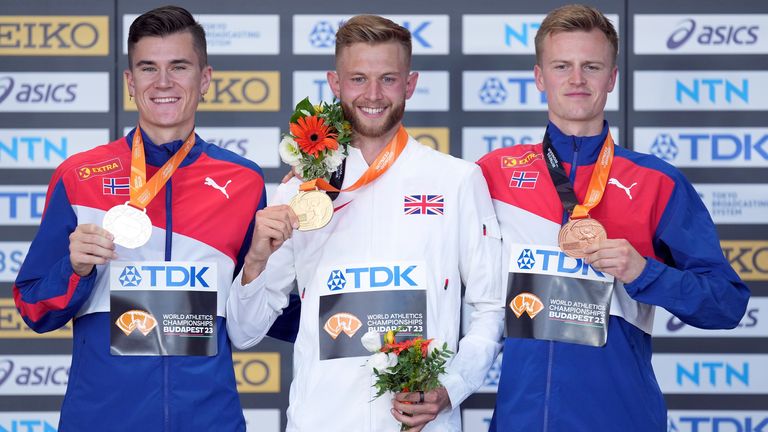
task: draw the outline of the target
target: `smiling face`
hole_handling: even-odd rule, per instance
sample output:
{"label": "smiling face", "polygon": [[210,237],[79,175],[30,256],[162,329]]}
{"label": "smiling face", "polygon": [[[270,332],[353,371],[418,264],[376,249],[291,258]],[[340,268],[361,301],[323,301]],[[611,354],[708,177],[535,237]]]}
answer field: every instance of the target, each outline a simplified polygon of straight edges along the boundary
{"label": "smiling face", "polygon": [[549,118],[558,128],[569,135],[586,136],[598,135],[602,129],[607,95],[614,89],[618,68],[614,65],[612,45],[601,31],[594,29],[588,32],[582,31],[559,32],[547,35],[543,42],[540,63],[534,66],[534,73],[538,90],[547,92]]}
{"label": "smiling face", "polygon": [[410,73],[407,53],[401,44],[397,42],[376,43],[378,44],[355,43],[343,48],[336,59],[336,72],[328,72],[328,82],[336,97],[341,101],[345,115],[352,125],[356,138],[365,139],[391,138],[399,127],[404,114],[405,101],[411,97],[415,89],[418,77],[418,73]]}
{"label": "smiling face", "polygon": [[185,31],[161,37],[144,37],[135,44],[130,69],[124,72],[130,94],[134,97],[139,114],[139,123],[142,129],[157,144],[185,138],[193,130],[196,111],[200,97],[207,91],[210,83],[212,70],[210,66],[202,66],[193,46],[193,39],[191,33]]}

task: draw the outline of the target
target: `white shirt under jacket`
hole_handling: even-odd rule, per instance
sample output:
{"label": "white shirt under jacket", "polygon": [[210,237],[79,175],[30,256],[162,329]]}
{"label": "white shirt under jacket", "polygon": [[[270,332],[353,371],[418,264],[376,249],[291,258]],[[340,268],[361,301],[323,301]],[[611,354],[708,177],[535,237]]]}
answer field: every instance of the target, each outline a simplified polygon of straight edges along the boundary
{"label": "white shirt under jacket", "polygon": [[[335,207],[349,203],[335,213],[330,224],[319,230],[293,233],[293,237],[271,256],[264,272],[247,286],[241,286],[237,277],[227,304],[227,328],[232,342],[240,349],[259,343],[287,302],[294,280],[303,296],[299,334],[294,347],[294,377],[290,390],[287,432],[355,431],[362,432],[399,431],[399,425],[390,413],[392,395],[384,395],[374,401],[373,375],[365,365],[366,357],[319,360],[319,334],[324,323],[319,323],[319,290],[328,290],[328,273],[319,274],[324,268],[356,264],[418,261],[426,264],[427,337],[446,342],[455,354],[441,380],[449,394],[454,409],[443,411],[424,431],[461,431],[459,404],[479,387],[499,350],[503,324],[504,291],[501,285],[501,250],[498,225],[485,181],[477,165],[438,152],[411,139],[399,158],[377,181],[355,191],[342,193],[334,202]],[[406,215],[404,210],[405,195],[444,195],[444,215]],[[359,149],[350,147],[343,187],[350,187],[368,167]],[[462,282],[466,287],[464,301],[474,307],[469,328],[459,342]],[[279,186],[273,204],[287,203],[297,192],[299,181],[294,179]]]}

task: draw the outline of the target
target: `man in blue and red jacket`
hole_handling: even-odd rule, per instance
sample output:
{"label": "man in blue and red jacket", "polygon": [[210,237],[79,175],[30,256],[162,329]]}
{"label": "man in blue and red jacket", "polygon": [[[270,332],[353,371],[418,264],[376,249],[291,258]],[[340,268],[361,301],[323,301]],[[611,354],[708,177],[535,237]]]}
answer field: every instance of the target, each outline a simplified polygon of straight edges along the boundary
{"label": "man in blue and red jacket", "polygon": [[[715,227],[696,191],[678,170],[659,159],[614,145],[603,113],[608,93],[614,89],[617,73],[618,38],[615,29],[602,13],[588,6],[572,5],[556,9],[546,16],[535,38],[537,61],[534,69],[537,88],[547,93],[549,122],[543,144],[515,146],[494,151],[478,161],[486,177],[500,223],[509,275],[504,353],[497,400],[490,431],[666,431],[666,407],[651,365],[651,331],[655,305],[666,309],[688,324],[703,328],[733,328],[739,323],[748,302],[749,291],[722,255]],[[579,218],[591,221],[586,229],[568,231]],[[603,226],[603,234],[592,228],[595,220]],[[608,294],[600,300],[591,300],[600,291]]]}
{"label": "man in blue and red jacket", "polygon": [[[43,220],[12,290],[16,306],[25,322],[37,332],[51,331],[74,319],[72,364],[60,419],[60,431],[121,431],[246,430],[236,385],[229,338],[225,326],[225,302],[234,276],[239,272],[251,241],[255,212],[265,206],[264,179],[257,164],[206,142],[194,134],[195,112],[210,83],[212,70],[207,61],[205,32],[188,11],[168,5],[143,14],[130,26],[128,48],[129,68],[125,73],[128,89],[138,108],[139,127],[116,141],[70,157],[55,172],[49,186]],[[175,269],[205,262],[207,273],[198,272],[192,281],[215,287],[208,326],[187,323],[162,333],[186,332],[182,345],[199,338],[198,330],[211,331],[207,355],[190,352],[172,356],[165,352],[125,355],[114,345],[115,319],[110,314],[110,264],[116,261],[181,263]],[[115,245],[116,235],[101,226],[106,212],[135,199],[131,189],[145,182],[135,179],[136,149],[143,146],[145,156],[140,156],[148,178],[168,177],[145,208],[151,234],[147,244],[134,248]],[[121,324],[144,331],[130,335],[137,340],[159,339],[161,321],[155,330],[146,313],[132,311]],[[157,272],[143,275],[154,279]],[[131,222],[117,228],[131,228]],[[170,164],[174,155],[182,155]]]}

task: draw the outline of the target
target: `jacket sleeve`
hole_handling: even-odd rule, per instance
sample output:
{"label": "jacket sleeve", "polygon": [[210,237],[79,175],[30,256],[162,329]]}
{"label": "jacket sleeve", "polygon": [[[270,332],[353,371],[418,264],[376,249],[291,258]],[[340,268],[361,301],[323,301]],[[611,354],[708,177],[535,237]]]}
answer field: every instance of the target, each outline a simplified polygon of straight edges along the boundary
{"label": "jacket sleeve", "polygon": [[32,243],[13,287],[13,297],[19,313],[30,328],[39,333],[50,331],[60,328],[74,317],[91,294],[97,274],[96,268],[87,277],[80,277],[73,272],[69,254],[69,236],[77,226],[77,218],[68,198],[66,189],[57,169],[49,186],[44,214],[38,231]]}
{"label": "jacket sleeve", "polygon": [[472,309],[469,327],[464,337],[460,340],[457,352],[447,368],[447,373],[441,377],[441,382],[448,392],[453,407],[457,408],[464,400],[481,386],[488,370],[492,365],[501,347],[500,343],[503,329],[504,309],[504,295],[502,287],[501,246],[500,231],[486,183],[478,167],[474,167],[468,179],[462,182],[460,197],[461,219],[459,227],[459,268],[463,283],[466,288],[464,300]]}
{"label": "jacket sleeve", "polygon": [[677,173],[674,189],[663,212],[654,237],[654,251],[661,261],[647,257],[647,263],[641,275],[633,282],[625,285],[626,292],[638,301],[663,307],[689,325],[707,329],[727,329],[736,327],[744,314],[750,295],[749,288],[744,284],[723,255],[715,226],[705,206],[692,186],[681,174]]}
{"label": "jacket sleeve", "polygon": [[[295,284],[295,273],[293,249],[293,241],[290,239],[271,255],[263,272],[246,286],[241,284],[242,276],[241,272],[234,279],[227,301],[227,331],[234,346],[239,349],[246,349],[260,342],[268,332],[274,337],[293,343],[298,332],[298,321],[300,310],[297,297],[291,298],[290,294]],[[286,189],[281,184],[275,202],[280,202],[281,190]],[[286,316],[275,324],[276,319],[282,314],[286,308]],[[270,330],[274,322],[276,327]]]}

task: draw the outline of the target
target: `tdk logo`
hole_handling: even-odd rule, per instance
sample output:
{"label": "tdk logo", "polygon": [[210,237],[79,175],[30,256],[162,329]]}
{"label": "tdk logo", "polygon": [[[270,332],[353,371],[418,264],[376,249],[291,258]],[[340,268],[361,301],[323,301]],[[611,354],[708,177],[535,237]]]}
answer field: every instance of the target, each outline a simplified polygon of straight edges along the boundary
{"label": "tdk logo", "polygon": [[519,270],[531,270],[535,272],[539,271],[549,274],[555,273],[588,276],[592,279],[607,279],[606,275],[587,264],[581,259],[568,257],[566,254],[559,250],[551,250],[540,248],[524,248],[518,257],[517,262]]}
{"label": "tdk logo", "polygon": [[683,364],[678,362],[676,366],[676,383],[681,386],[687,383],[691,383],[695,386],[706,385],[713,387],[734,385],[737,381],[747,387],[750,385],[750,364],[744,361],[740,365],[722,361],[694,361],[690,364]]}
{"label": "tdk logo", "polygon": [[323,20],[316,23],[309,35],[309,41],[311,45],[316,48],[327,48],[335,46],[335,36],[337,28],[343,24],[343,20],[339,22],[338,26],[335,26],[328,21]]}
{"label": "tdk logo", "polygon": [[540,22],[523,22],[518,29],[509,24],[504,24],[504,42],[506,46],[513,46],[516,42],[526,47],[527,47],[531,44],[540,26]]}
{"label": "tdk logo", "polygon": [[749,103],[749,80],[745,78],[740,80],[732,80],[725,78],[694,78],[685,80],[679,79],[675,80],[675,100],[679,103],[702,103],[706,102],[715,104],[724,102],[730,104],[738,100]]}
{"label": "tdk logo", "polygon": [[505,103],[509,94],[506,88],[505,84],[517,89],[519,89],[517,102],[521,105],[525,105],[532,103],[529,98],[536,98],[528,95],[538,95],[538,103],[545,104],[547,101],[546,94],[537,90],[534,77],[507,77],[505,82],[496,77],[489,77],[483,84],[479,92],[479,97],[482,103],[490,105],[499,105]]}
{"label": "tdk logo", "polygon": [[758,40],[758,34],[759,26],[755,25],[704,25],[697,31],[697,21],[694,19],[686,19],[679,23],[678,28],[674,30],[667,40],[666,46],[671,50],[678,49],[689,41],[705,46],[712,45],[754,45]]}
{"label": "tdk logo", "polygon": [[123,287],[135,287],[139,285],[142,281],[142,277],[138,271],[135,266],[126,266],[121,273],[119,277],[119,281]]}
{"label": "tdk logo", "polygon": [[679,150],[674,140],[671,135],[664,133],[658,135],[651,146],[651,153],[661,159],[667,161],[672,161],[677,157]]}
{"label": "tdk logo", "polygon": [[38,223],[42,215],[45,201],[46,193],[44,188],[39,186],[0,186],[0,223],[5,224],[21,224]]}
{"label": "tdk logo", "polygon": [[404,287],[419,287],[415,281],[412,273],[418,267],[415,265],[404,266],[398,265],[392,266],[358,267],[347,268],[343,270],[335,270],[331,271],[327,284],[330,291],[338,291],[347,287],[350,283],[352,288],[378,288],[393,287],[397,288]]}
{"label": "tdk logo", "polygon": [[523,269],[529,270],[533,268],[536,262],[533,256],[533,252],[529,249],[524,249],[521,253],[517,260],[517,263],[520,268]]}
{"label": "tdk logo", "polygon": [[333,270],[330,275],[327,283],[329,290],[334,291],[342,290],[346,284],[346,279],[343,273],[339,270]]}
{"label": "tdk logo", "polygon": [[670,412],[668,420],[668,427],[667,432],[768,432],[768,418],[764,413],[758,412],[738,411],[724,412],[717,409],[715,412],[697,411],[688,412],[683,410],[678,413]]}
{"label": "tdk logo", "polygon": [[143,265],[140,273],[135,266],[126,266],[121,273],[119,277],[119,281],[123,287],[135,287],[139,286],[145,277],[149,277],[149,286],[152,287],[162,286],[167,287],[198,287],[209,288],[210,286],[204,277],[205,273],[210,269],[206,266],[201,267],[193,265],[189,266],[169,265]]}

